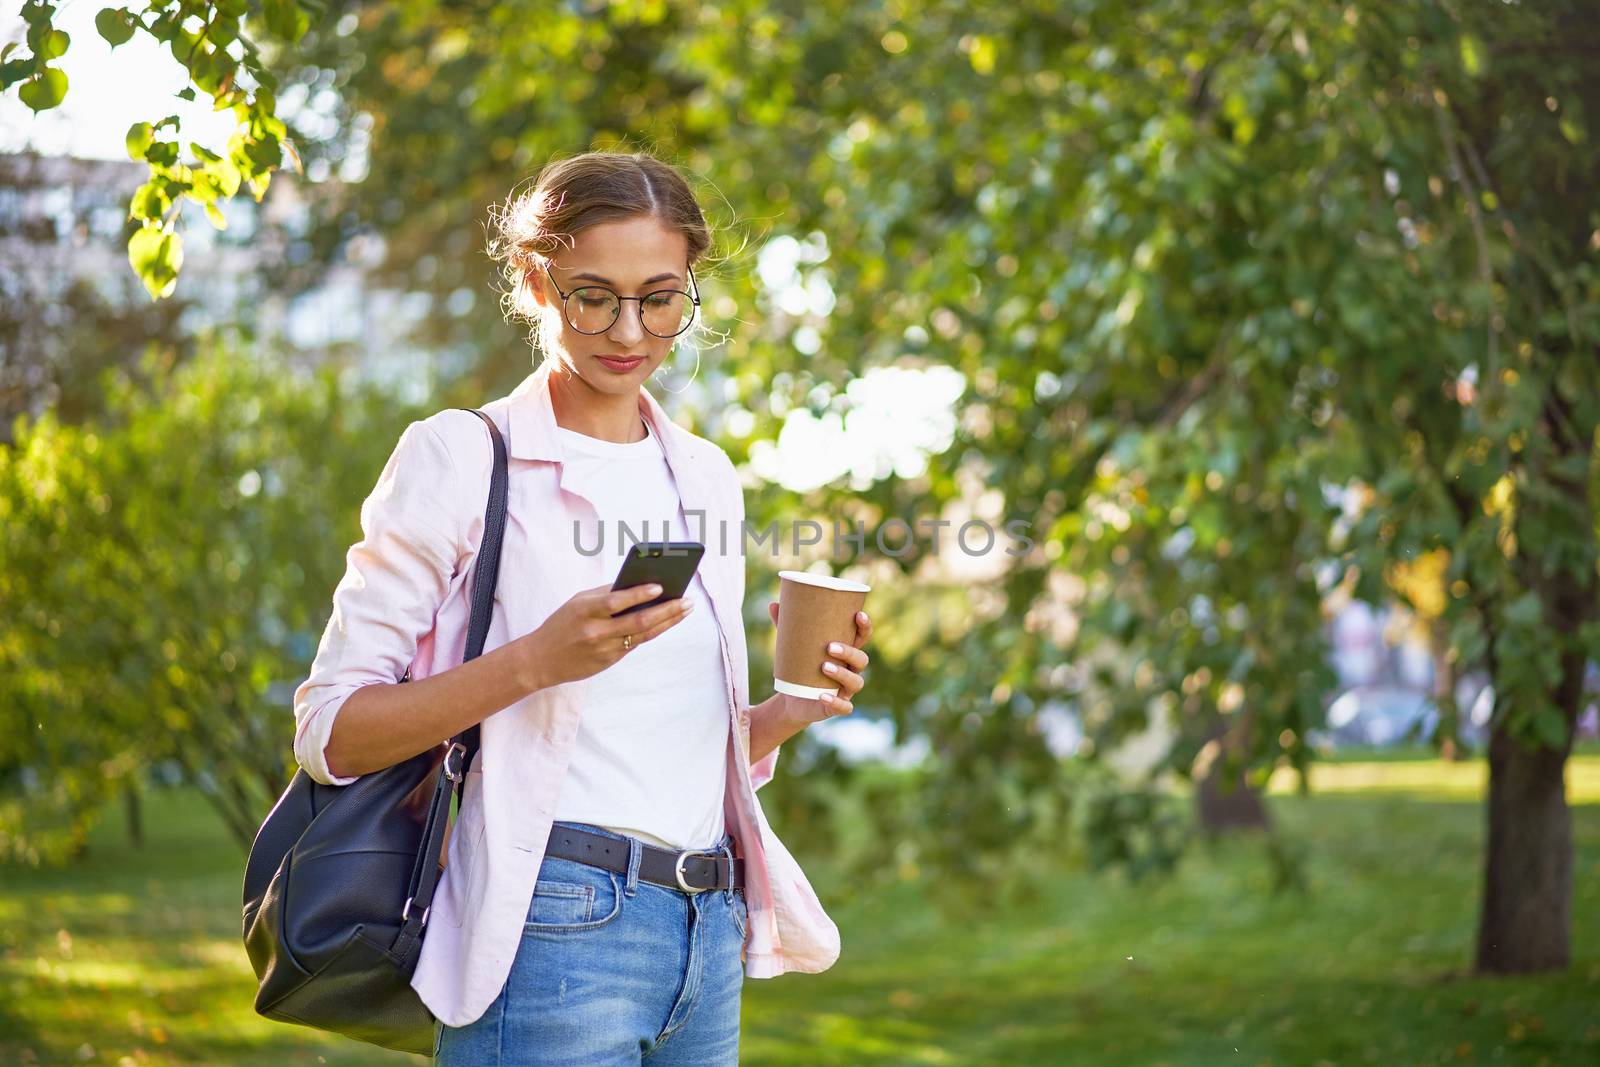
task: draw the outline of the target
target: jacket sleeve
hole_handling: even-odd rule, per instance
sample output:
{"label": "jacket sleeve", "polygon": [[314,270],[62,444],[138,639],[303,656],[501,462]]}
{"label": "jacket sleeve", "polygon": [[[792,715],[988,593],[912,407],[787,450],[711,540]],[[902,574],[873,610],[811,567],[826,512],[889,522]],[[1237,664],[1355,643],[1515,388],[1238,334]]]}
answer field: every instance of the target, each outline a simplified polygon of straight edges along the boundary
{"label": "jacket sleeve", "polygon": [[334,591],[332,610],[309,674],[294,694],[295,759],[316,782],[343,786],[357,779],[331,774],[324,754],[335,718],[347,698],[363,685],[398,682],[413,660],[419,640],[432,629],[436,613],[446,597],[460,554],[459,535],[450,518],[460,514],[453,498],[457,482],[449,450],[433,427],[420,421],[407,426],[360,511],[362,538],[348,549],[346,571]]}
{"label": "jacket sleeve", "polygon": [[[727,513],[732,516],[729,538],[742,547],[745,510],[742,483],[737,469],[725,452],[718,448],[723,467],[722,475],[726,482],[729,494]],[[752,790],[758,790],[773,778],[781,745],[749,766]],[[737,599],[742,619],[745,588],[745,574],[741,551],[741,559],[736,569]],[[748,653],[746,649],[740,653],[740,664],[748,664]],[[747,706],[739,709],[742,715],[749,716],[750,710]],[[748,691],[744,701],[748,704]]]}
{"label": "jacket sleeve", "polygon": [[777,759],[781,746],[778,746],[760,760],[750,766],[751,781],[753,790],[758,790],[764,785],[771,780],[774,775]]}

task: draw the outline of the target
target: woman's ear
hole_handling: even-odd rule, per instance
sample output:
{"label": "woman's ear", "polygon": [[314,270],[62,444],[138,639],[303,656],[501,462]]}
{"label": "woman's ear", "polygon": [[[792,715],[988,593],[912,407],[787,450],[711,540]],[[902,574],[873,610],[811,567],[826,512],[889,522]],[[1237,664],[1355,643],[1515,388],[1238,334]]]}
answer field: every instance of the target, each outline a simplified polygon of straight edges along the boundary
{"label": "woman's ear", "polygon": [[533,267],[523,272],[522,284],[528,296],[536,307],[543,308],[550,304],[549,296],[545,291],[543,273]]}

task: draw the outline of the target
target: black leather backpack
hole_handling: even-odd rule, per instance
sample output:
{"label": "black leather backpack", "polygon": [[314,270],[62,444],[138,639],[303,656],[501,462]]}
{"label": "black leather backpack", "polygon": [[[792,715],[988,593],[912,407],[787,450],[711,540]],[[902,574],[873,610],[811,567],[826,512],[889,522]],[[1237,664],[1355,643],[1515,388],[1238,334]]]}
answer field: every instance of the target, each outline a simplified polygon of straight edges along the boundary
{"label": "black leather backpack", "polygon": [[[268,1018],[329,1031],[383,1047],[426,1055],[433,1051],[435,1018],[409,984],[418,962],[431,902],[442,872],[441,854],[453,793],[458,797],[480,740],[476,724],[439,747],[340,787],[319,784],[299,768],[258,832],[248,858],[243,887],[243,932],[246,949],[259,981],[255,1010]],[[471,409],[487,424],[495,454],[464,659],[472,659],[482,653],[492,609],[507,509],[507,463],[505,443],[490,417],[477,409]]]}

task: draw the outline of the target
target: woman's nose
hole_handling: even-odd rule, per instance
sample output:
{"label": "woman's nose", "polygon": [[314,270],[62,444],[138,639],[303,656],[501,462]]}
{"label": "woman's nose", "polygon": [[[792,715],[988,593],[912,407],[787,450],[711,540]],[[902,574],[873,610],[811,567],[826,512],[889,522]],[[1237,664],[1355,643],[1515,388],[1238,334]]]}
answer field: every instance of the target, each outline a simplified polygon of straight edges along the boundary
{"label": "woman's nose", "polygon": [[607,333],[620,343],[629,344],[641,339],[644,334],[641,317],[641,306],[632,301],[624,301],[619,311],[618,317]]}

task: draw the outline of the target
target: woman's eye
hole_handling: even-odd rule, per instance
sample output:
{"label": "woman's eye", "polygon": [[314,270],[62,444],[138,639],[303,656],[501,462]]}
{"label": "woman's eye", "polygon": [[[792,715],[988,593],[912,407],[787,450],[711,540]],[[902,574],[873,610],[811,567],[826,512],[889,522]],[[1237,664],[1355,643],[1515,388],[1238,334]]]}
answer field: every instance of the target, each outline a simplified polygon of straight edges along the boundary
{"label": "woman's eye", "polygon": [[585,293],[579,295],[578,299],[580,304],[586,308],[596,308],[605,305],[609,303],[609,297],[603,294],[590,295]]}
{"label": "woman's eye", "polygon": [[652,307],[665,307],[670,306],[674,299],[674,294],[666,293],[655,293],[646,297],[646,303]]}

